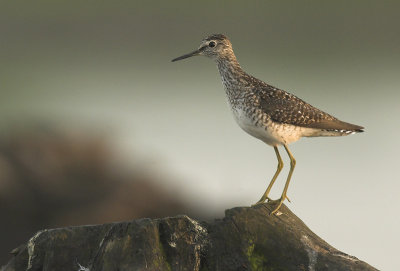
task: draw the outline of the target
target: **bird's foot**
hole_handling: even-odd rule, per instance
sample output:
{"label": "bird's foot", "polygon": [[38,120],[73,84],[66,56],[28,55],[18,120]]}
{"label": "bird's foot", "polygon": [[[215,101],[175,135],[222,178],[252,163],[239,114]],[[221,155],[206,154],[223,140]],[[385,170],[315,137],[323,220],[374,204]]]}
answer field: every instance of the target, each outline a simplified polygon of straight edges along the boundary
{"label": "bird's foot", "polygon": [[271,198],[268,197],[264,198],[264,197],[262,198],[257,202],[256,203],[251,205],[251,207],[254,207],[261,204],[265,203],[266,199],[268,203],[270,200],[271,202]]}
{"label": "bird's foot", "polygon": [[[267,202],[267,204],[275,204],[282,199],[274,200],[273,200],[269,197],[264,198],[266,199],[261,199],[257,202],[256,203],[251,205],[251,207],[254,207],[261,204],[265,203],[266,200]],[[291,204],[291,201],[286,195],[285,199],[287,199]],[[283,199],[282,203],[284,201]]]}
{"label": "bird's foot", "polygon": [[271,214],[269,215],[276,214],[283,203],[284,201],[287,197],[282,197],[276,200],[272,200],[268,201],[268,204],[272,205],[273,207],[274,205],[274,209],[269,213]]}
{"label": "bird's foot", "polygon": [[[267,199],[269,200],[267,202],[269,203],[271,201],[279,201],[277,200],[272,200],[268,197]],[[291,203],[291,201],[287,196],[285,197],[288,201],[289,202]]]}

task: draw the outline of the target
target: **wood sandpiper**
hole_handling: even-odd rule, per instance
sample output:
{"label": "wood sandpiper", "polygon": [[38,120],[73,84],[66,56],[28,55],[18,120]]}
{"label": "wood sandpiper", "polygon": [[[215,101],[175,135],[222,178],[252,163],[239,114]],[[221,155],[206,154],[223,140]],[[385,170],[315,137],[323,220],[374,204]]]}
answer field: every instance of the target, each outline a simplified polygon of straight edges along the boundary
{"label": "wood sandpiper", "polygon": [[[344,136],[364,131],[363,127],[342,121],[316,108],[297,97],[285,91],[272,86],[244,72],[236,59],[231,43],[227,37],[221,34],[214,34],[203,39],[198,49],[192,52],[179,57],[172,60],[173,62],[197,55],[207,56],[216,62],[235,120],[242,129],[251,135],[274,147],[278,163],[277,169],[264,194],[256,204],[260,204],[266,201],[274,206],[272,214],[276,213],[287,197],[287,191],[296,161],[288,147],[289,144],[298,140],[302,137],[337,136]],[[282,144],[290,159],[290,169],[281,198],[272,201],[268,196],[275,181],[284,166],[278,149]]]}

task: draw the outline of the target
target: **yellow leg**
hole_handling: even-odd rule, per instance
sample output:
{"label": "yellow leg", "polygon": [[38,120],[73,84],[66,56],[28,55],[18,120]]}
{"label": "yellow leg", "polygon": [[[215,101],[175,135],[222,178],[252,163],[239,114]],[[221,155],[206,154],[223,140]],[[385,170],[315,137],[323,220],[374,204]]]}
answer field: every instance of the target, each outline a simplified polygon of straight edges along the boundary
{"label": "yellow leg", "polygon": [[283,167],[283,162],[281,158],[280,154],[277,147],[275,145],[274,148],[278,160],[278,164],[277,169],[265,192],[261,198],[255,205],[263,203],[268,199],[269,200],[268,196],[273,185],[277,178]]}
{"label": "yellow leg", "polygon": [[287,145],[284,145],[284,147],[289,157],[291,162],[290,165],[291,165],[290,169],[285,185],[283,192],[280,199],[275,201],[273,201],[273,203],[277,203],[277,205],[275,208],[271,213],[272,214],[276,213],[279,209],[283,202],[287,197],[286,194],[289,186],[290,180],[296,164],[296,161],[289,149]]}

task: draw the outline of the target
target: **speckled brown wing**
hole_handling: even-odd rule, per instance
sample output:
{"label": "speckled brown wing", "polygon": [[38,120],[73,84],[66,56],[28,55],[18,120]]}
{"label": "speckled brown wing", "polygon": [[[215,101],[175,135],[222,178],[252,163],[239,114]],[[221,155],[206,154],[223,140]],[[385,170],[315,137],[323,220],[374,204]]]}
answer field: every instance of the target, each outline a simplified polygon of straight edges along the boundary
{"label": "speckled brown wing", "polygon": [[305,102],[296,96],[279,89],[269,86],[267,86],[258,93],[260,98],[260,105],[263,111],[269,115],[274,122],[289,124],[303,127],[321,129],[321,130],[346,131],[353,131],[362,132],[363,127],[341,121],[334,117],[320,110]]}

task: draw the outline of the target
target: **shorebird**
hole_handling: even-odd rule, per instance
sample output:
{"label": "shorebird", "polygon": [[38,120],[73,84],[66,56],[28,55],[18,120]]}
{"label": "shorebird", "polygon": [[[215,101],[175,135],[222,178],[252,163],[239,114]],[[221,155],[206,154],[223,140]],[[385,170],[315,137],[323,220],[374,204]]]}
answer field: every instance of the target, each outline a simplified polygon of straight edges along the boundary
{"label": "shorebird", "polygon": [[[198,49],[192,52],[176,58],[172,62],[199,55],[209,57],[216,62],[229,103],[235,119],[239,126],[246,132],[273,147],[278,161],[277,169],[265,192],[255,205],[263,203],[267,200],[274,207],[271,214],[275,214],[282,204],[287,197],[287,191],[296,164],[296,160],[287,146],[303,137],[342,136],[363,132],[363,127],[342,121],[312,106],[294,95],[266,83],[246,73],[239,64],[234,53],[231,42],[224,34],[213,34],[203,39]],[[271,189],[283,167],[283,163],[277,146],[283,146],[290,159],[290,169],[281,197],[276,200],[270,200],[269,195]]]}

